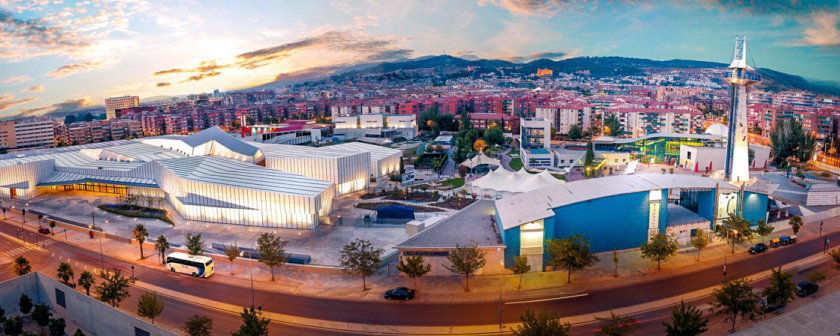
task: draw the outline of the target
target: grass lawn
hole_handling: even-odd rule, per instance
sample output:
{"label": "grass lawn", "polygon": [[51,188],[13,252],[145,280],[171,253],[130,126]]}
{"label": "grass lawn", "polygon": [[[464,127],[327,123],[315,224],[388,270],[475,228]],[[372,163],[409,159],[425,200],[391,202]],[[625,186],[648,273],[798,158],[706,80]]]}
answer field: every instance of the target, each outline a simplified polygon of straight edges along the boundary
{"label": "grass lawn", "polygon": [[511,168],[515,171],[522,169],[523,165],[523,164],[520,158],[513,158],[510,162],[509,164]]}
{"label": "grass lawn", "polygon": [[453,178],[441,181],[442,186],[447,186],[451,188],[457,188],[462,187],[465,183],[465,182],[464,178],[459,177],[457,178]]}
{"label": "grass lawn", "polygon": [[564,180],[565,182],[566,178],[564,175],[558,174],[553,174],[551,175],[560,180]]}

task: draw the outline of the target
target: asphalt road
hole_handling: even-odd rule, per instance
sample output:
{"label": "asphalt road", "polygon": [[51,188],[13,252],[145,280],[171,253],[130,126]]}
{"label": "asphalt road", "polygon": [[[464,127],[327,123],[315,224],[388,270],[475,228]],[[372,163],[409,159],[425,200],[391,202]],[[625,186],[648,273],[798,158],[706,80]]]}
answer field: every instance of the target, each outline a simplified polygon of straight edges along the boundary
{"label": "asphalt road", "polygon": [[[498,302],[451,304],[411,302],[356,301],[297,295],[255,290],[256,304],[271,312],[309,318],[346,322],[385,325],[441,326],[466,325],[490,325],[498,323]],[[653,301],[717,285],[722,281],[721,266],[710,266],[693,272],[681,274],[654,282],[637,283],[599,290],[588,291],[586,296],[569,299],[509,305],[504,305],[503,318],[504,323],[517,322],[519,317],[526,309],[555,311],[562,316],[590,314]],[[140,281],[184,293],[241,306],[251,306],[251,292],[249,288],[223,284],[207,279],[200,279],[172,273],[161,269],[136,266],[136,275]],[[806,257],[823,251],[822,239],[800,242],[794,245],[776,249],[764,254],[730,261],[727,268],[729,277],[740,277],[756,273]],[[58,264],[51,254],[71,256],[76,260],[92,265],[98,262],[99,254],[74,247],[59,241],[55,241],[47,246],[49,253],[29,251],[24,255],[33,263],[33,269],[40,270],[52,276]],[[230,312],[221,312],[214,309],[167,299],[167,318],[184,320],[187,316],[178,316],[174,311],[197,312],[210,316],[220,324],[237,326],[240,318]],[[304,327],[272,324],[272,328],[283,330],[282,334],[312,334]],[[105,255],[104,262],[130,272],[131,264]],[[17,227],[7,223],[1,223],[0,231],[12,236],[16,235]],[[837,246],[840,241],[840,232],[827,235],[832,241],[829,247]],[[35,233],[27,232],[27,241],[31,241]],[[126,302],[123,307],[133,307],[137,303]],[[329,333],[319,329],[318,334]],[[140,294],[131,294],[134,299]]]}

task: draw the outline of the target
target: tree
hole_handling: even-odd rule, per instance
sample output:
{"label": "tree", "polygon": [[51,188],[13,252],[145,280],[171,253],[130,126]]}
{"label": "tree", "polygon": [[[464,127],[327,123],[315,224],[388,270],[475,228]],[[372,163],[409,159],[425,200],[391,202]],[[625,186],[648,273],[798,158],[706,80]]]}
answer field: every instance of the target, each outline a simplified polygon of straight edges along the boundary
{"label": "tree", "polygon": [[723,220],[723,225],[719,226],[716,233],[719,238],[727,239],[732,245],[731,253],[734,253],[734,247],[736,243],[739,244],[751,240],[753,236],[754,232],[751,228],[749,222],[739,215],[730,214],[730,216]]}
{"label": "tree", "polygon": [[594,162],[595,156],[593,144],[591,140],[587,144],[587,149],[585,155],[584,164],[586,177],[593,177],[595,172],[594,170],[595,168]]}
{"label": "tree", "polygon": [[665,234],[663,233],[659,233],[640,247],[642,257],[657,262],[657,270],[661,269],[661,262],[666,261],[675,255],[679,248],[678,243]]}
{"label": "tree", "polygon": [[787,118],[777,123],[775,127],[770,133],[771,146],[773,157],[773,163],[784,169],[792,158],[803,163],[808,161],[812,156],[815,148],[816,142],[813,136],[803,129],[801,124],[794,118]]}
{"label": "tree", "polygon": [[164,311],[165,305],[157,294],[153,292],[146,292],[139,297],[138,303],[137,314],[141,317],[146,317],[150,319],[154,325],[154,318],[158,316]]}
{"label": "tree", "polygon": [[570,335],[570,331],[571,325],[568,323],[561,323],[559,316],[555,313],[551,313],[544,311],[537,315],[529,309],[519,318],[522,323],[513,330],[513,335],[518,336],[566,336]]}
{"label": "tree", "polygon": [[690,305],[686,306],[685,302],[681,301],[680,307],[674,306],[672,309],[672,318],[671,323],[663,322],[662,323],[665,328],[665,332],[666,336],[699,336],[706,332],[707,330],[708,319],[704,318],[702,312],[695,307]]}
{"label": "tree", "polygon": [[767,298],[767,302],[771,304],[785,305],[794,299],[794,295],[795,285],[792,280],[793,278],[793,273],[787,272],[782,272],[781,266],[776,269],[771,269],[770,284],[761,293]]}
{"label": "tree", "polygon": [[735,325],[739,315],[743,318],[747,318],[751,320],[755,319],[758,311],[758,298],[750,285],[748,280],[744,279],[733,279],[735,280],[725,279],[721,287],[714,290],[712,303],[713,311],[718,315],[725,315],[727,321],[732,321],[732,326],[731,330],[735,331]]}
{"label": "tree", "polygon": [[486,141],[483,139],[478,139],[473,142],[473,149],[477,152],[481,152],[488,146]]}
{"label": "tree", "polygon": [[140,249],[140,259],[144,258],[143,248],[143,244],[146,238],[149,234],[147,230],[143,224],[137,224],[132,232],[132,238],[136,239],[139,245]]}
{"label": "tree", "polygon": [[343,246],[339,261],[345,273],[361,276],[363,281],[363,290],[367,290],[366,283],[366,277],[373,275],[375,271],[381,264],[381,256],[385,250],[378,248],[374,248],[370,242],[366,240],[362,240],[357,238]]}
{"label": "tree", "polygon": [[223,253],[225,254],[229,261],[230,265],[230,273],[232,276],[233,272],[233,263],[237,257],[239,257],[240,253],[240,249],[239,251],[237,244],[233,244],[229,246],[223,246]]}
{"label": "tree", "polygon": [[619,136],[623,131],[623,127],[618,119],[615,114],[610,114],[605,117],[604,122],[604,134],[610,136]]}
{"label": "tree", "polygon": [[122,271],[116,267],[111,273],[103,270],[99,273],[103,281],[98,284],[94,289],[99,297],[99,300],[109,304],[113,307],[118,307],[120,302],[131,295],[128,290],[129,285],[135,282],[135,278],[126,277],[122,275]]}
{"label": "tree", "polygon": [[[821,282],[825,281],[827,278],[826,273],[820,270],[816,270],[808,274],[807,279],[807,280],[816,284],[818,284]],[[815,292],[815,296],[816,298],[816,294]]]}
{"label": "tree", "polygon": [[424,264],[424,258],[420,255],[415,255],[413,256],[408,256],[402,260],[402,258],[397,266],[397,270],[403,273],[407,276],[413,280],[413,285],[415,289],[417,288],[416,279],[425,275],[431,271],[431,264]]}
{"label": "tree", "polygon": [[491,127],[486,130],[484,135],[484,139],[488,144],[497,145],[501,145],[505,143],[504,133],[500,127]]}
{"label": "tree", "polygon": [[85,336],[85,335],[81,330],[77,328],[78,329],[74,332],[73,336]]}
{"label": "tree", "polygon": [[637,321],[628,315],[617,315],[610,311],[610,317],[604,318],[596,317],[596,320],[600,321],[596,335],[613,336],[620,336],[629,335],[632,330],[636,327]]}
{"label": "tree", "polygon": [[765,241],[765,237],[771,234],[772,234],[775,229],[772,225],[767,224],[765,219],[762,218],[757,221],[757,225],[755,229],[754,228],[755,233],[762,237],[762,243],[766,242]]}
{"label": "tree", "polygon": [[183,329],[187,336],[211,336],[213,320],[206,316],[195,315],[191,315],[186,321]]}
{"label": "tree", "polygon": [[476,243],[473,242],[465,246],[456,245],[455,249],[449,252],[447,258],[451,265],[443,265],[446,269],[454,273],[463,275],[465,279],[465,291],[469,291],[469,277],[474,273],[483,267],[486,263],[485,254],[483,251],[479,250]]}
{"label": "tree", "polygon": [[50,319],[52,315],[50,312],[50,308],[46,304],[40,303],[35,305],[31,315],[32,319],[37,323],[41,330],[42,335],[43,334],[43,330],[49,323]]}
{"label": "tree", "polygon": [[268,336],[268,326],[271,320],[259,317],[253,307],[248,308],[246,307],[240,315],[243,320],[243,324],[236,332],[232,333],[232,336]]}
{"label": "tree", "polygon": [[44,216],[42,213],[40,213],[37,215],[38,221],[38,226],[41,227],[41,223]]}
{"label": "tree", "polygon": [[591,246],[588,239],[584,239],[584,235],[573,235],[572,237],[560,239],[549,239],[546,243],[546,249],[549,259],[549,264],[556,268],[564,269],[568,272],[567,283],[571,284],[571,276],[572,272],[582,270],[600,260],[589,249]]}
{"label": "tree", "polygon": [[523,255],[514,257],[514,262],[513,273],[519,275],[519,280],[518,284],[517,289],[521,289],[521,287],[523,276],[531,270],[531,266],[528,262],[527,256]]}
{"label": "tree", "polygon": [[3,325],[3,330],[6,335],[11,336],[15,336],[19,335],[23,333],[23,320],[21,316],[15,316],[17,317],[10,318],[5,321]]}
{"label": "tree", "polygon": [[193,235],[191,234],[185,234],[185,238],[186,242],[185,245],[188,251],[188,254],[193,255],[200,255],[203,250],[203,242],[201,239],[201,233]]}
{"label": "tree", "polygon": [[285,247],[288,241],[282,239],[273,233],[266,232],[261,234],[258,239],[257,242],[259,254],[259,261],[270,267],[272,281],[275,281],[274,268],[283,264],[287,261],[287,256],[285,251]]}
{"label": "tree", "polygon": [[[56,221],[52,220],[49,222],[50,230],[51,233],[54,237],[55,233]],[[63,319],[62,320],[63,322]]]}
{"label": "tree", "polygon": [[697,249],[697,262],[701,261],[700,260],[700,254],[703,248],[707,247],[708,243],[708,236],[703,229],[696,229],[695,236],[691,238],[691,243],[693,247]]}
{"label": "tree", "polygon": [[583,137],[583,133],[579,125],[575,124],[574,124],[570,126],[567,136],[568,139],[573,140],[577,140],[582,138]]}
{"label": "tree", "polygon": [[618,267],[619,259],[617,251],[614,248],[612,252],[612,257],[614,264],[614,277],[618,277]]}
{"label": "tree", "polygon": [[797,215],[795,215],[789,220],[789,224],[793,231],[794,235],[797,235],[799,231],[803,225],[803,222],[801,217]]}
{"label": "tree", "polygon": [[33,307],[33,303],[31,299],[25,294],[21,294],[18,304],[20,312],[25,315],[29,314]]}
{"label": "tree", "polygon": [[840,270],[840,249],[836,249],[828,252],[829,255],[832,259],[834,262],[831,267],[836,270]]}
{"label": "tree", "polygon": [[170,244],[167,239],[164,235],[159,235],[156,240],[155,243],[155,249],[159,254],[161,262],[161,264],[165,264],[165,255],[166,251],[170,248]]}
{"label": "tree", "polygon": [[66,321],[62,318],[49,319],[48,329],[49,329],[50,336],[65,336]]}
{"label": "tree", "polygon": [[18,276],[22,276],[31,272],[31,266],[28,260],[22,256],[18,256],[15,260],[13,266],[13,273]]}
{"label": "tree", "polygon": [[89,272],[85,270],[81,274],[78,280],[78,284],[82,286],[85,290],[87,295],[90,296],[90,288],[95,284],[95,280],[92,273]]}
{"label": "tree", "polygon": [[67,262],[61,262],[57,270],[57,276],[64,284],[69,286],[69,280],[74,278],[74,272],[71,265]]}

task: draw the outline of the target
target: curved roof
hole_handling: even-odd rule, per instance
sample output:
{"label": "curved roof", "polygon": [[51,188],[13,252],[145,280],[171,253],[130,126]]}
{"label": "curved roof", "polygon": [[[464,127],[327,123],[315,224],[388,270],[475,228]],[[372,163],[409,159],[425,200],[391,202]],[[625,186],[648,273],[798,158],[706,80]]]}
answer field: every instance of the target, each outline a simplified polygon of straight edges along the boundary
{"label": "curved roof", "polygon": [[473,189],[479,188],[483,191],[490,191],[516,193],[526,192],[552,186],[563,184],[564,182],[554,177],[546,170],[536,174],[531,174],[523,169],[513,173],[500,167],[482,177],[471,182],[470,184]]}
{"label": "curved roof", "polygon": [[634,175],[622,175],[605,177],[572,182],[543,188],[529,192],[518,194],[496,201],[496,206],[502,225],[505,230],[530,222],[555,215],[552,209],[568,205],[595,199],[619,195],[660,189],[705,190],[713,189],[717,185],[723,191],[737,191],[738,187],[722,181],[700,176],[680,174],[638,174]]}
{"label": "curved roof", "polygon": [[461,163],[461,165],[465,166],[471,169],[483,164],[498,166],[501,166],[500,161],[497,159],[488,157],[487,155],[480,151],[479,154]]}
{"label": "curved roof", "polygon": [[728,130],[727,126],[720,123],[716,123],[707,127],[703,134],[707,134],[712,135],[723,137],[727,137],[728,135]]}

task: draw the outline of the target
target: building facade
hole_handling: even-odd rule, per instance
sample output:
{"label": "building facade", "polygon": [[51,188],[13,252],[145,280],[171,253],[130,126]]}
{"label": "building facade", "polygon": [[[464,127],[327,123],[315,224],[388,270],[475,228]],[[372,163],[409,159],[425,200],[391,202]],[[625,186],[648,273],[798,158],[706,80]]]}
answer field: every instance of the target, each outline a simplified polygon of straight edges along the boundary
{"label": "building facade", "polygon": [[113,97],[105,99],[106,115],[106,120],[108,120],[116,118],[116,110],[128,108],[139,107],[139,96],[122,96],[120,97]]}

